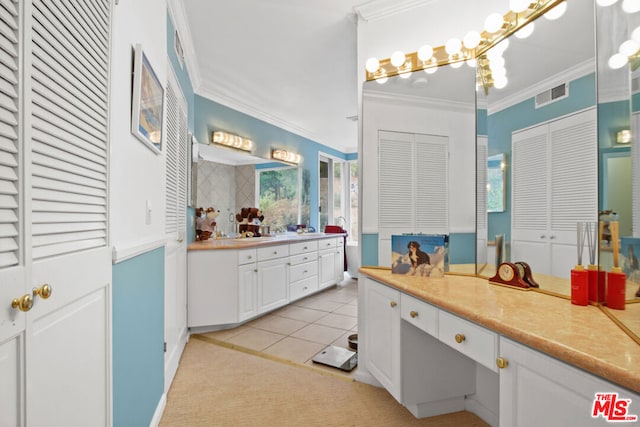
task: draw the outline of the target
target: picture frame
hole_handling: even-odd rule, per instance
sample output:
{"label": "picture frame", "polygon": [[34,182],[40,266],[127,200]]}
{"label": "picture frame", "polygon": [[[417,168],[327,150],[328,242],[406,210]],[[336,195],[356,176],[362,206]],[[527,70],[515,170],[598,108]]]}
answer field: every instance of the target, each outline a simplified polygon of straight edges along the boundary
{"label": "picture frame", "polygon": [[448,248],[449,236],[444,234],[403,234],[403,235],[391,235],[391,245],[392,261],[391,270],[392,274],[400,274],[416,276],[443,277],[445,272],[449,271],[449,259]]}
{"label": "picture frame", "polygon": [[131,114],[131,131],[141,142],[155,153],[160,154],[162,150],[164,97],[164,88],[154,71],[140,44],[136,44],[134,50],[132,103]]}

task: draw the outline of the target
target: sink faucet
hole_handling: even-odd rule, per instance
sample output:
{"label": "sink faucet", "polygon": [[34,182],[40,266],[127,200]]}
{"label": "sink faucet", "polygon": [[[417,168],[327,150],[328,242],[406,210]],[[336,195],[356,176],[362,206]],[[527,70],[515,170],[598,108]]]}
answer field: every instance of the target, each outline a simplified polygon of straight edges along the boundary
{"label": "sink faucet", "polygon": [[346,218],[342,216],[337,216],[339,217],[335,217],[335,221],[337,225],[341,225],[338,222],[338,220],[342,219],[342,224],[341,226],[343,229],[346,228],[346,222],[347,224]]}

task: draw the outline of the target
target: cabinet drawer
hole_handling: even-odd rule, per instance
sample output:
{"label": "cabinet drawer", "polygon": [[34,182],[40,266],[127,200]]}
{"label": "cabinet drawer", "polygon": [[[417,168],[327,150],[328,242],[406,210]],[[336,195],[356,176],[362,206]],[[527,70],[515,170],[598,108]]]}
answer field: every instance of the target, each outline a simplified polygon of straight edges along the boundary
{"label": "cabinet drawer", "polygon": [[258,248],[257,253],[258,261],[264,261],[278,258],[285,257],[289,255],[289,245],[281,245],[279,246],[273,246]]}
{"label": "cabinet drawer", "polygon": [[290,255],[295,255],[313,252],[318,250],[318,243],[317,239],[312,241],[302,242],[290,244],[289,247]]}
{"label": "cabinet drawer", "polygon": [[498,335],[495,333],[475,324],[444,311],[440,310],[438,322],[438,336],[441,341],[464,354],[479,363],[492,370],[497,372],[496,360],[498,347]]}
{"label": "cabinet drawer", "polygon": [[290,301],[296,300],[310,294],[314,292],[318,289],[318,280],[317,276],[313,276],[296,282],[290,285]]}
{"label": "cabinet drawer", "polygon": [[318,249],[321,250],[333,248],[337,247],[336,246],[336,241],[338,241],[334,238],[330,239],[323,239],[318,242]]}
{"label": "cabinet drawer", "polygon": [[291,283],[314,276],[318,275],[318,264],[316,260],[312,262],[304,263],[305,264],[292,265],[290,268],[290,273],[289,275]]}
{"label": "cabinet drawer", "polygon": [[425,332],[435,337],[438,337],[437,317],[438,319],[438,309],[427,303],[405,294],[401,294],[401,318]]}
{"label": "cabinet drawer", "polygon": [[246,250],[242,250],[238,251],[238,265],[243,265],[248,263],[252,263],[257,261],[257,253],[256,249],[248,249]]}
{"label": "cabinet drawer", "polygon": [[303,254],[290,256],[290,261],[291,265],[296,265],[309,262],[316,261],[318,257],[318,255],[317,250],[316,252],[306,253]]}

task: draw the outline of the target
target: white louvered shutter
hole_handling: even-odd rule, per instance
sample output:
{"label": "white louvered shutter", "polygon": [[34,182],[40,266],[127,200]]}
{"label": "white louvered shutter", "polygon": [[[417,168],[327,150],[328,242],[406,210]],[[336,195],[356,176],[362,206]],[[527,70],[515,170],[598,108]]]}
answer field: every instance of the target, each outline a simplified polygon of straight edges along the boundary
{"label": "white louvered shutter", "polygon": [[108,5],[103,2],[66,2],[41,0],[33,2],[32,110],[31,122],[32,146],[32,255],[34,260],[56,255],[105,246],[107,242],[107,144],[108,106],[109,14]]}
{"label": "white louvered shutter", "polygon": [[448,138],[440,136],[426,135],[415,135],[415,156],[414,169],[415,181],[415,230],[419,232],[448,234],[449,220]]}
{"label": "white louvered shutter", "polygon": [[[476,150],[476,226],[477,230],[487,230],[488,225],[487,220],[487,164],[488,158],[486,140],[485,138],[483,143],[481,144],[479,140]],[[483,239],[487,236],[482,236]]]}
{"label": "white louvered shutter", "polygon": [[188,142],[187,108],[186,102],[175,77],[170,70],[167,88],[167,100],[166,177],[166,215],[165,230],[166,234],[177,233],[177,239],[181,241],[185,238],[186,228],[187,167]]}
{"label": "white louvered shutter", "polygon": [[18,193],[19,189],[18,150],[18,78],[19,72],[18,41],[18,17],[17,2],[8,0],[1,0],[0,5],[0,268],[19,264],[19,204]]}
{"label": "white louvered shutter", "polygon": [[413,177],[414,151],[413,135],[393,132],[379,132],[379,185],[379,228],[401,227],[406,228],[410,231],[413,227],[414,219],[415,182]]}

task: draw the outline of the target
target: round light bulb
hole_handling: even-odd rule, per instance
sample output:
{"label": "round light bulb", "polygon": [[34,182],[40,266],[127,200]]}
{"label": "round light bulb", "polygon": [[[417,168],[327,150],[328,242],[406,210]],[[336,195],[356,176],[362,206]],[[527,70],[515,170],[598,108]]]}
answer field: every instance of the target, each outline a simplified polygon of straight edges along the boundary
{"label": "round light bulb", "polygon": [[375,72],[379,69],[380,65],[379,61],[376,57],[372,57],[368,59],[367,60],[365,66],[366,70],[371,73]]}
{"label": "round light bulb", "polygon": [[438,69],[438,67],[436,66],[432,66],[434,67],[426,68],[424,69],[425,73],[430,74],[434,74]]}
{"label": "round light bulb", "polygon": [[462,46],[462,42],[457,38],[451,38],[446,42],[445,47],[445,51],[450,55],[454,55],[460,52]]}
{"label": "round light bulb", "polygon": [[412,76],[412,72],[404,72],[406,73],[401,73],[399,74],[400,78],[407,79]]}
{"label": "round light bulb", "polygon": [[503,16],[499,13],[491,13],[486,19],[484,25],[485,30],[489,33],[494,33],[503,27],[504,20]]}
{"label": "round light bulb", "polygon": [[632,39],[631,40],[627,40],[620,45],[619,50],[620,53],[627,56],[628,57],[634,55],[640,48],[640,44],[636,41]]}
{"label": "round light bulb", "polygon": [[629,14],[634,13],[640,11],[640,0],[623,0],[622,7],[623,11]]}
{"label": "round light bulb", "polygon": [[456,61],[458,62],[453,62],[449,64],[452,68],[460,68],[463,64],[464,61]]}
{"label": "round light bulb", "polygon": [[529,0],[510,0],[509,3],[510,10],[516,13],[519,13],[524,11],[530,7],[531,1]]}
{"label": "round light bulb", "polygon": [[433,55],[433,48],[429,45],[424,45],[418,49],[417,56],[418,54],[418,59],[422,61],[426,61],[430,59]]}
{"label": "round light bulb", "polygon": [[503,68],[505,65],[505,61],[503,57],[499,56],[492,59],[491,60],[489,64],[489,66],[491,69],[498,68]]}
{"label": "round light bulb", "polygon": [[388,81],[388,77],[384,77],[376,79],[376,82],[379,84],[383,84],[387,82]]}
{"label": "round light bulb", "polygon": [[624,55],[620,53],[616,53],[609,58],[608,64],[611,69],[618,69],[623,67],[627,64],[628,60],[627,56]]}
{"label": "round light bulb", "polygon": [[466,63],[469,67],[473,68],[476,68],[477,66],[477,60],[475,58],[471,58],[467,60],[466,59]]}
{"label": "round light bulb", "polygon": [[520,39],[524,39],[530,36],[533,32],[535,28],[535,24],[534,22],[530,22],[530,23],[526,25],[516,32],[515,31],[515,36]]}
{"label": "round light bulb", "polygon": [[473,49],[478,46],[481,40],[481,35],[476,31],[470,31],[464,36],[463,41],[464,47],[468,49]]}
{"label": "round light bulb", "polygon": [[631,34],[631,38],[639,43],[640,43],[640,26],[634,29]]}
{"label": "round light bulb", "polygon": [[600,6],[605,7],[610,6],[616,3],[619,0],[596,0],[596,3]]}
{"label": "round light bulb", "polygon": [[396,51],[392,54],[391,59],[391,64],[396,67],[398,67],[402,66],[405,62],[406,58],[405,59],[405,54],[401,51]]}
{"label": "round light bulb", "polygon": [[559,18],[566,12],[567,7],[567,3],[568,2],[564,1],[555,6],[555,7],[544,14],[545,18],[549,20],[555,20]]}
{"label": "round light bulb", "polygon": [[498,89],[501,89],[507,86],[508,80],[506,77],[502,77],[494,79],[494,87]]}

